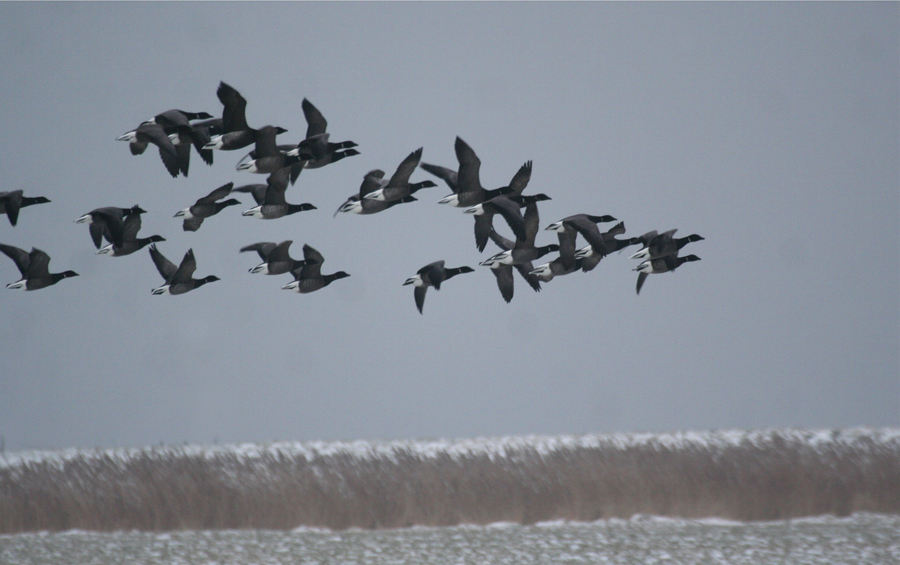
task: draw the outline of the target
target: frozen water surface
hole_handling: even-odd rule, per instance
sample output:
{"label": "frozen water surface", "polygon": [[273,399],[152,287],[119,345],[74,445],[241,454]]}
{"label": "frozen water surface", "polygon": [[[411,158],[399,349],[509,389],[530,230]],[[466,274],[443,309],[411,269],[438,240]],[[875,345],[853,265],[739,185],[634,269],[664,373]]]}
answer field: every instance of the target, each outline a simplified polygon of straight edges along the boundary
{"label": "frozen water surface", "polygon": [[243,530],[152,533],[131,532],[99,533],[76,531],[55,534],[43,533],[0,536],[0,563],[7,565],[108,565],[124,563],[135,565],[374,564],[604,564],[777,564],[876,564],[895,565],[900,562],[900,515],[856,514],[846,518],[823,517],[785,521],[744,523],[719,520],[685,520],[637,516],[628,520],[607,520],[589,523],[551,522],[527,526],[505,523],[482,526],[333,531],[304,528],[291,531]]}

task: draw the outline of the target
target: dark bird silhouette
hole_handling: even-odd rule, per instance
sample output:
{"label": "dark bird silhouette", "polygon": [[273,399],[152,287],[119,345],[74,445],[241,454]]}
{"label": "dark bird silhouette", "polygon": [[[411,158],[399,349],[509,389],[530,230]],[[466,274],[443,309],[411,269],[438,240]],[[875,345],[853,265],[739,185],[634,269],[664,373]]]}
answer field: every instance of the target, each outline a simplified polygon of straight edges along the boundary
{"label": "dark bird silhouette", "polygon": [[13,190],[15,191],[0,192],[0,214],[5,213],[11,225],[16,226],[20,209],[28,206],[51,202],[48,198],[42,196],[34,197],[25,197],[22,190]]}
{"label": "dark bird silhouette", "polygon": [[614,217],[607,215],[598,216],[585,214],[576,214],[565,218],[549,225],[545,230],[553,231],[557,232],[560,249],[560,261],[562,265],[566,270],[570,269],[575,261],[575,247],[577,235],[580,229],[590,229],[589,224],[594,224],[606,222],[617,221]]}
{"label": "dark bird silhouette", "polygon": [[166,241],[162,236],[155,235],[144,238],[138,238],[137,235],[141,227],[141,213],[133,213],[124,218],[122,233],[122,240],[120,244],[110,243],[100,249],[97,254],[109,255],[115,257],[125,256],[133,253],[141,249],[151,243]]}
{"label": "dark bird silhouette", "polygon": [[249,270],[250,273],[263,273],[269,275],[288,273],[299,269],[307,264],[306,259],[300,260],[292,259],[289,255],[289,248],[293,240],[287,240],[277,244],[270,242],[261,242],[248,245],[241,248],[239,252],[244,252],[255,251],[264,262]]}
{"label": "dark bird silhouette", "polygon": [[333,143],[329,141],[330,134],[326,133],[327,121],[318,109],[310,102],[305,97],[302,102],[302,108],[308,125],[305,139],[286,153],[290,156],[297,156],[302,160],[296,167],[309,169],[320,168],[350,156],[359,155],[358,151],[354,149],[358,145],[350,140],[337,143]]}
{"label": "dark bird silhouette", "polygon": [[323,255],[309,245],[303,245],[304,258],[306,265],[292,272],[296,280],[282,287],[282,289],[291,290],[301,293],[308,293],[316,291],[327,286],[336,280],[349,277],[348,273],[341,271],[326,275],[321,275],[321,266],[324,261]]}
{"label": "dark bird silhouette", "polygon": [[99,249],[102,244],[102,238],[106,238],[108,242],[117,245],[122,245],[124,237],[124,217],[147,212],[136,205],[130,208],[105,207],[96,209],[78,218],[74,223],[88,223],[91,237],[95,247]]}
{"label": "dark bird silhouette", "polygon": [[187,251],[178,268],[160,253],[154,242],[150,247],[150,255],[158,271],[165,281],[163,285],[152,290],[150,294],[157,295],[169,294],[174,295],[183,294],[200,287],[207,283],[220,280],[217,276],[210,275],[201,279],[193,279],[192,275],[196,269],[196,262],[192,248]]}
{"label": "dark bird silhouette", "polygon": [[419,269],[416,275],[407,279],[403,285],[415,285],[414,296],[416,305],[419,312],[422,314],[425,297],[428,287],[433,287],[438,291],[443,282],[461,273],[466,273],[475,271],[471,267],[465,266],[454,268],[444,268],[445,261],[440,260],[429,264]]}
{"label": "dark bird silhouette", "polygon": [[636,287],[636,292],[638,295],[648,275],[675,271],[681,265],[686,262],[698,261],[701,259],[695,255],[688,255],[683,257],[679,257],[675,255],[668,255],[658,258],[644,261],[633,270],[639,272]]}
{"label": "dark bird silhouette", "polygon": [[360,187],[358,194],[351,195],[334,213],[334,217],[339,213],[352,213],[366,215],[381,212],[398,204],[412,202],[417,200],[415,197],[410,195],[398,200],[390,201],[383,201],[366,198],[367,195],[387,185],[389,181],[384,180],[384,171],[376,169],[369,172],[365,175]]}
{"label": "dark bird silhouette", "polygon": [[242,215],[263,219],[275,219],[299,212],[317,209],[311,203],[295,204],[287,204],[285,197],[285,192],[287,188],[290,168],[285,167],[270,174],[264,191],[252,184],[235,190],[248,192],[252,194],[258,205],[242,213]]}
{"label": "dark bird silhouette", "polygon": [[79,276],[76,272],[70,270],[60,273],[49,273],[49,255],[43,251],[33,247],[30,253],[22,249],[8,245],[0,244],[0,250],[14,261],[21,275],[21,280],[5,285],[9,289],[22,289],[28,291],[41,289],[55,284],[65,278]]}
{"label": "dark bird silhouette", "polygon": [[508,187],[491,190],[487,190],[482,187],[480,180],[480,168],[481,162],[471,147],[458,136],[455,142],[455,150],[459,164],[456,180],[457,189],[450,195],[440,200],[439,204],[449,204],[455,207],[471,207],[508,191]]}
{"label": "dark bird silhouette", "polygon": [[197,231],[202,224],[203,220],[217,214],[225,208],[229,206],[240,204],[238,200],[233,198],[223,201],[219,201],[231,193],[234,184],[230,182],[215,189],[207,195],[197,200],[195,204],[176,213],[174,217],[183,217],[183,231]]}
{"label": "dark bird silhouette", "polygon": [[582,270],[586,272],[595,268],[602,258],[609,254],[639,242],[638,238],[631,238],[623,240],[618,240],[613,236],[625,233],[625,227],[624,222],[620,222],[602,234],[594,223],[589,222],[588,223],[574,226],[589,244],[576,252],[574,256],[575,259],[583,259]]}
{"label": "dark bird silhouette", "polygon": [[[221,81],[217,91],[217,96],[224,107],[222,115],[222,134],[212,135],[209,142],[205,145],[203,149],[234,150],[244,148],[256,142],[257,130],[248,126],[245,114],[247,101],[237,90]],[[286,133],[287,129],[276,127],[277,134]]]}
{"label": "dark bird silhouette", "polygon": [[403,160],[390,180],[383,186],[365,195],[365,198],[378,201],[387,202],[401,200],[410,195],[423,188],[428,188],[438,186],[433,182],[429,180],[416,183],[410,183],[409,180],[411,175],[415,170],[421,158],[423,148],[419,148],[411,153]]}
{"label": "dark bird silhouette", "polygon": [[678,229],[673,229],[657,235],[655,230],[638,238],[644,246],[638,251],[632,254],[630,258],[639,259],[654,259],[668,255],[677,255],[681,248],[690,243],[706,239],[696,233],[682,238],[674,238],[674,234]]}

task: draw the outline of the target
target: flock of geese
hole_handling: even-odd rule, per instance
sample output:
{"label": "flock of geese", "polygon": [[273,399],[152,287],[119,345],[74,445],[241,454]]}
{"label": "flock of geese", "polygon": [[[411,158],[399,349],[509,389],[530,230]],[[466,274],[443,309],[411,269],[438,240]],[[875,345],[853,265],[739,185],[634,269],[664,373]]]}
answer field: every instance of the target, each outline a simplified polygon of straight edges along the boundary
{"label": "flock of geese", "polygon": [[[682,263],[700,260],[696,255],[678,255],[687,243],[705,239],[696,234],[676,239],[674,229],[661,233],[654,230],[637,237],[617,239],[626,232],[623,221],[602,232],[598,224],[618,221],[610,215],[572,214],[544,228],[557,233],[558,244],[537,246],[535,242],[539,226],[538,203],[551,199],[545,194],[523,195],[531,177],[532,161],[524,162],[507,186],[486,190],[479,181],[480,161],[473,149],[458,136],[454,144],[459,168],[453,169],[421,162],[422,147],[409,154],[387,180],[384,171],[376,169],[366,173],[358,192],[350,196],[334,213],[374,214],[416,200],[415,192],[438,185],[433,181],[409,182],[413,173],[419,167],[446,183],[453,193],[439,201],[474,217],[475,246],[482,253],[490,240],[501,250],[480,263],[495,275],[500,293],[507,303],[514,297],[514,268],[534,291],[555,277],[594,269],[604,256],[635,244],[642,247],[630,257],[641,261],[633,270],[638,272],[636,288],[638,295],[648,275],[675,271]],[[285,193],[304,169],[320,168],[358,154],[354,141],[331,142],[324,116],[305,98],[301,105],[308,125],[305,138],[295,145],[280,145],[275,138],[288,130],[268,125],[255,129],[248,126],[245,116],[246,101],[238,91],[222,81],[216,93],[223,106],[221,119],[204,112],[166,110],[116,139],[127,142],[133,155],[143,154],[150,144],[155,146],[166,169],[172,177],[188,175],[192,147],[206,164],[212,165],[215,152],[254,147],[239,163],[236,170],[267,175],[266,182],[235,187],[230,181],[174,215],[183,219],[184,231],[197,231],[206,219],[239,202],[231,193],[249,193],[257,204],[242,215],[269,220],[316,209],[311,203],[287,203]],[[193,277],[197,263],[191,248],[176,267],[155,245],[165,239],[158,235],[139,237],[142,209],[137,205],[130,208],[102,207],[81,216],[75,222],[87,224],[98,254],[119,257],[134,253],[149,245],[149,254],[164,282],[152,294],[183,294],[220,279],[212,275],[197,279]],[[281,288],[302,293],[314,292],[350,275],[342,271],[322,275],[323,255],[307,244],[303,246],[303,259],[293,259],[288,252],[292,241],[260,242],[242,247],[239,252],[256,252],[263,263],[249,270],[253,273],[292,275],[294,280]],[[0,250],[14,261],[22,276],[6,288],[36,291],[78,274],[73,271],[49,273],[49,255],[40,249],[25,250],[0,243]],[[476,270],[467,266],[449,268],[441,259],[424,266],[402,284],[414,286],[415,305],[421,314],[428,287],[438,290],[447,279]],[[21,190],[0,193],[0,213],[5,213],[14,227],[22,208],[51,201],[44,197],[26,197]],[[501,216],[516,239],[507,239],[494,229],[494,216]],[[552,252],[559,252],[556,258],[535,268],[532,263]],[[575,250],[578,234],[588,245]]]}

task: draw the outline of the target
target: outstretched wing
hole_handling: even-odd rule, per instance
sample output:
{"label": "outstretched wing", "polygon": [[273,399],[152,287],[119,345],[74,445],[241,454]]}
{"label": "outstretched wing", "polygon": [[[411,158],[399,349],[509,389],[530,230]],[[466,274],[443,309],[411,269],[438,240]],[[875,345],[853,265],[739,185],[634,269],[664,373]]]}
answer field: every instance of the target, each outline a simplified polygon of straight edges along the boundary
{"label": "outstretched wing", "polygon": [[0,250],[11,259],[14,261],[21,275],[25,277],[29,267],[30,259],[29,253],[22,249],[13,246],[0,244]]}
{"label": "outstretched wing", "polygon": [[149,251],[152,259],[159,273],[166,282],[169,282],[177,270],[177,267],[159,252],[155,244],[151,244]]}
{"label": "outstretched wing", "polygon": [[327,126],[327,122],[319,110],[310,102],[305,97],[302,102],[302,107],[308,126],[306,134],[307,139],[313,136],[325,133]]}
{"label": "outstretched wing", "polygon": [[387,186],[404,186],[409,183],[409,178],[418,165],[422,154],[423,148],[420,148],[412,152],[403,160],[390,180]]}

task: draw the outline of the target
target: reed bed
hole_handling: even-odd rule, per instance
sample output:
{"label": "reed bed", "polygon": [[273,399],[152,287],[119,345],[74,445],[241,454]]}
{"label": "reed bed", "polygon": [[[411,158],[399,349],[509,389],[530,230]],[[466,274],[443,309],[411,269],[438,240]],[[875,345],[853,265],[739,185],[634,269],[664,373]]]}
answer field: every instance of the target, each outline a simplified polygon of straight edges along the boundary
{"label": "reed bed", "polygon": [[655,435],[598,435],[562,438],[508,438],[447,442],[373,442],[249,445],[225,447],[156,447],[133,450],[88,450],[0,455],[0,533],[80,530],[289,529],[304,526],[339,530],[511,522],[525,524],[553,520],[590,521],[607,518],[627,518],[636,514],[691,518],[717,517],[745,521],[785,519],[826,514],[842,516],[857,512],[900,514],[900,430],[800,431],[799,430]]}

